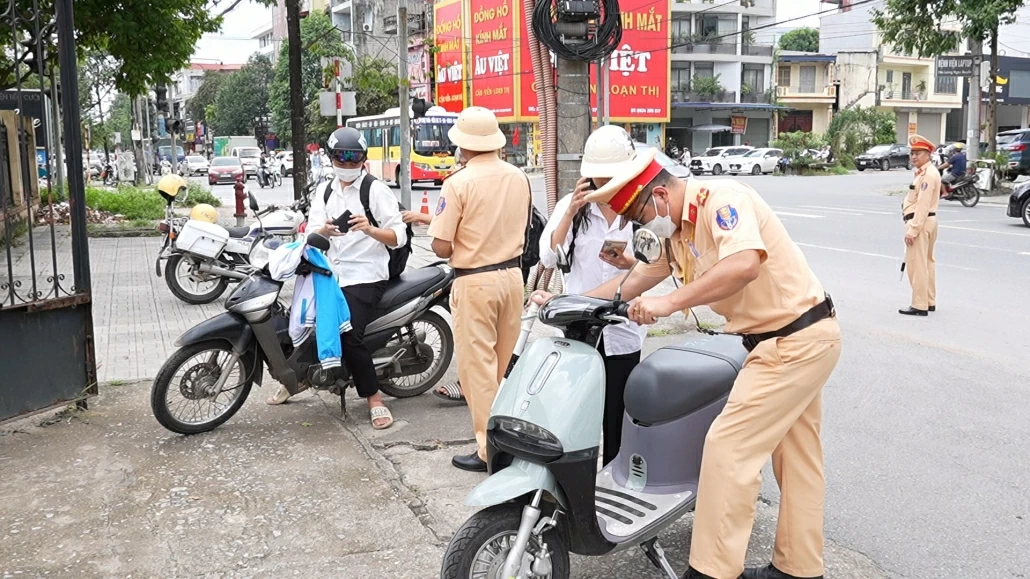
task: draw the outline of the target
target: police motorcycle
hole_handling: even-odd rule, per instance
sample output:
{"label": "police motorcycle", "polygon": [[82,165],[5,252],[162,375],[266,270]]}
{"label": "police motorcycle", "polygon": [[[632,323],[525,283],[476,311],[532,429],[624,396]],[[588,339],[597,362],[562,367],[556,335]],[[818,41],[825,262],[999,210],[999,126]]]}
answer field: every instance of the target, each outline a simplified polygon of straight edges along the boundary
{"label": "police motorcycle", "polygon": [[[167,429],[180,434],[195,434],[212,430],[232,417],[244,403],[253,385],[262,383],[264,368],[293,395],[307,387],[339,393],[343,407],[345,390],[352,382],[345,365],[325,370],[319,363],[315,331],[294,348],[289,332],[290,309],[278,300],[284,282],[274,280],[264,266],[241,283],[225,302],[226,311],[190,329],[174,343],[179,349],[164,363],[152,386],[151,405],[156,419]],[[364,340],[372,352],[382,392],[395,397],[416,397],[433,387],[447,372],[455,345],[449,325],[432,307],[447,306],[454,273],[443,261],[422,268],[409,270],[390,282],[376,309],[377,319],[367,326]],[[332,275],[331,271],[321,269],[303,259],[296,275]],[[328,239],[314,232],[307,236],[307,244],[324,252],[330,248]]]}
{"label": "police motorcycle", "polygon": [[[491,476],[471,491],[464,504],[482,508],[458,529],[447,548],[441,568],[441,579],[480,577],[487,579],[567,579],[570,575],[570,553],[597,557],[639,546],[655,566],[671,579],[678,578],[657,540],[659,533],[695,507],[703,447],[708,429],[723,407],[747,354],[739,339],[728,336],[707,336],[656,351],[640,362],[628,379],[625,392],[626,409],[620,452],[614,461],[597,472],[605,392],[604,363],[597,349],[603,327],[627,321],[628,303],[621,301],[621,283],[614,300],[568,295],[554,296],[539,309],[538,321],[564,331],[564,337],[541,338],[533,342],[511,370],[497,394],[487,426],[487,463]],[[648,264],[661,256],[661,241],[651,232],[640,228],[633,238],[637,259]]]}
{"label": "police motorcycle", "polygon": [[223,294],[229,283],[245,280],[253,272],[252,257],[256,252],[265,255],[279,243],[293,241],[309,210],[309,195],[313,188],[309,187],[304,196],[286,209],[271,205],[260,211],[256,200],[249,191],[250,205],[257,222],[241,227],[224,227],[218,224],[217,211],[209,205],[200,204],[193,208],[188,219],[176,216],[173,210],[173,203],[186,197],[186,181],[179,176],[165,176],[159,181],[158,190],[167,203],[165,217],[158,227],[165,239],[155,263],[155,273],[162,278],[162,260],[164,277],[171,292],[182,301],[193,305],[211,303]]}

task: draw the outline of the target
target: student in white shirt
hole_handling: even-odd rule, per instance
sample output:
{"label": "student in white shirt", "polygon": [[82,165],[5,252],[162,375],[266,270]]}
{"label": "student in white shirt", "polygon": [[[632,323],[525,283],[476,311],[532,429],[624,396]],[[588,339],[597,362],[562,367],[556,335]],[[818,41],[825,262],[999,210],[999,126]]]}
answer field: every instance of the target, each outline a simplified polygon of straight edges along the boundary
{"label": "student in white shirt", "polygon": [[[568,294],[585,293],[614,278],[623,276],[637,262],[633,255],[633,228],[620,229],[620,221],[616,213],[606,206],[584,202],[585,195],[594,189],[593,179],[606,180],[614,176],[610,172],[612,154],[630,160],[636,154],[630,137],[621,127],[609,126],[594,132],[586,143],[581,171],[582,176],[574,193],[559,200],[540,238],[540,261],[547,268],[557,267],[557,249],[560,245],[567,257],[571,253],[564,291]],[[606,374],[606,392],[603,425],[603,463],[607,464],[615,458],[620,447],[623,416],[625,411],[624,394],[626,381],[630,373],[640,360],[643,342],[648,329],[633,323],[607,326],[602,332],[600,351],[604,359]],[[612,138],[604,134],[610,130],[625,133],[625,148],[614,151],[607,150]],[[624,242],[626,246],[622,253],[602,253],[605,241]],[[593,158],[606,159],[608,165],[594,164]],[[606,143],[606,150],[601,151],[598,143]]]}
{"label": "student in white shirt", "polygon": [[[369,193],[369,207],[379,227],[372,227],[360,201],[360,187],[364,179],[374,179],[363,170],[368,145],[362,134],[354,128],[344,127],[334,131],[327,143],[335,175],[328,200],[324,201],[324,186],[313,191],[307,231],[317,232],[330,239],[331,245],[327,256],[350,308],[352,330],[343,335],[343,358],[353,378],[358,394],[368,401],[373,428],[378,429],[388,428],[393,422],[393,417],[384,404],[378,389],[378,381],[371,352],[363,342],[365,328],[373,319],[373,313],[385,290],[389,276],[389,249],[399,248],[406,243],[406,231],[395,196],[385,182],[373,181]],[[349,228],[344,232],[332,222],[350,210]]]}

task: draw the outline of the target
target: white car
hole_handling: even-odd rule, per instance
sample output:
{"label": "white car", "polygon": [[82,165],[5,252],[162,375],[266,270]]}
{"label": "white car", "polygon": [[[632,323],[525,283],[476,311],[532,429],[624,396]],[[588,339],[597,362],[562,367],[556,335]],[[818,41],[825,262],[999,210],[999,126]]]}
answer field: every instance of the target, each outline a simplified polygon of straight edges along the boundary
{"label": "white car", "polygon": [[257,175],[262,150],[257,147],[236,147],[232,149],[230,156],[239,158],[244,169],[245,173],[246,179]]}
{"label": "white car", "polygon": [[719,175],[727,171],[729,166],[728,160],[732,157],[739,157],[753,150],[753,147],[747,146],[741,146],[739,147],[717,147],[706,150],[704,154],[692,158],[690,164],[691,171],[695,174],[711,173],[714,175]]}
{"label": "white car", "polygon": [[277,163],[279,164],[280,172],[283,177],[291,176],[293,173],[293,153],[288,151],[284,151],[277,154],[275,158]]}
{"label": "white car", "polygon": [[760,148],[752,151],[739,158],[731,160],[729,167],[729,172],[734,175],[741,174],[747,174],[758,175],[775,172],[774,171],[783,153],[781,149],[765,148]]}
{"label": "white car", "polygon": [[210,168],[209,162],[205,157],[197,155],[191,155],[186,157],[186,162],[189,175],[202,174],[200,173],[207,174]]}

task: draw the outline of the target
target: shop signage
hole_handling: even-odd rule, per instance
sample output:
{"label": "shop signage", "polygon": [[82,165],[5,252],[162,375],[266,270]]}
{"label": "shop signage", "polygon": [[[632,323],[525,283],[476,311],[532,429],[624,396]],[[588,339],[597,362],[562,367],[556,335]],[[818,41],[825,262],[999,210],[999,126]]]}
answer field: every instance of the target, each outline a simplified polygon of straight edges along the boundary
{"label": "shop signage", "polygon": [[515,39],[515,16],[517,12],[509,0],[470,0],[469,11],[471,46],[470,78],[471,104],[491,110],[501,123],[512,122],[516,119],[517,74],[514,57]]}
{"label": "shop signage", "polygon": [[444,0],[434,5],[434,36],[438,51],[434,56],[434,62],[436,93],[436,104],[451,112],[460,113],[465,107],[465,93],[464,88],[466,63],[465,58],[465,39],[468,29],[465,25],[462,0]]}
{"label": "shop signage", "polygon": [[747,123],[747,117],[743,116],[731,116],[731,134],[740,134],[742,135],[746,133]]}

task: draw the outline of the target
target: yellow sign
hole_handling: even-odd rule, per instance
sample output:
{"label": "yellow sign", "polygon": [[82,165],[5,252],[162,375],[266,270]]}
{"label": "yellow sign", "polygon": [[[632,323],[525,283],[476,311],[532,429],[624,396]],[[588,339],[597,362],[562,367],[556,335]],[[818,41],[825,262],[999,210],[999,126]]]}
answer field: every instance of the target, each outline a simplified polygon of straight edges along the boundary
{"label": "yellow sign", "polygon": [[746,134],[747,117],[743,116],[731,116],[731,134]]}
{"label": "yellow sign", "polygon": [[916,123],[911,123],[911,121],[908,125],[908,136],[915,135],[917,131],[917,127]]}

